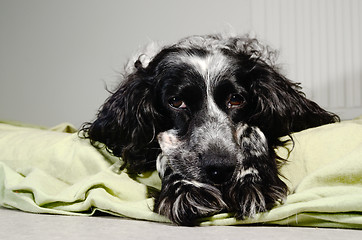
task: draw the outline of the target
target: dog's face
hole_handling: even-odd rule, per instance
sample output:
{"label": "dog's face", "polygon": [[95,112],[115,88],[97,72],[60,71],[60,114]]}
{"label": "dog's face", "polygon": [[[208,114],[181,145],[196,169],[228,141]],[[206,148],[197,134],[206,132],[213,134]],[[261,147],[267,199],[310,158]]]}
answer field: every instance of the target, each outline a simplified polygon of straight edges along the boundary
{"label": "dog's face", "polygon": [[[159,65],[160,77],[156,91],[161,104],[167,113],[170,128],[158,134],[158,140],[163,154],[169,158],[168,164],[172,167],[173,171],[179,173],[188,179],[210,184],[221,185],[234,180],[235,176],[239,174],[245,155],[241,145],[251,141],[249,152],[255,155],[269,154],[268,143],[266,137],[258,127],[249,127],[247,123],[247,111],[250,100],[248,93],[247,79],[243,76],[244,70],[238,67],[246,65],[241,61],[249,61],[218,50],[214,52],[198,51],[187,51],[180,49],[167,56],[163,57]],[[160,163],[158,171],[163,175],[164,163]],[[248,169],[248,171],[256,172],[256,169]]]}
{"label": "dog's face", "polygon": [[[155,96],[159,96],[158,105],[162,107],[169,125],[166,130],[159,133],[157,139],[162,151],[156,165],[163,182],[163,190],[156,204],[157,211],[168,216],[175,222],[185,224],[192,224],[196,217],[207,215],[226,210],[231,211],[237,211],[239,217],[251,216],[260,211],[265,211],[268,205],[282,199],[286,193],[286,186],[279,178],[274,154],[269,150],[269,143],[266,136],[257,126],[253,126],[250,122],[248,114],[251,107],[255,108],[250,91],[250,81],[248,73],[253,66],[248,55],[235,54],[225,49],[181,49],[168,50],[157,65]],[[194,188],[194,193],[190,194],[190,188]],[[183,206],[189,206],[186,211]],[[245,196],[251,197],[245,200]]]}
{"label": "dog's face", "polygon": [[278,172],[279,163],[274,151],[275,147],[282,144],[277,137],[307,128],[336,121],[336,116],[323,110],[319,106],[302,95],[297,85],[291,82],[279,73],[273,64],[271,51],[256,40],[245,37],[235,38],[225,38],[213,35],[187,38],[174,45],[164,48],[156,53],[149,62],[135,60],[133,68],[119,88],[106,102],[100,111],[97,120],[85,128],[90,139],[104,143],[113,154],[123,157],[129,171],[139,171],[157,168],[162,181],[162,188],[159,196],[155,202],[155,211],[170,218],[175,224],[194,225],[197,218],[225,211],[235,212],[237,218],[248,217],[270,208],[277,201],[281,201],[286,195],[286,185],[279,179]]}

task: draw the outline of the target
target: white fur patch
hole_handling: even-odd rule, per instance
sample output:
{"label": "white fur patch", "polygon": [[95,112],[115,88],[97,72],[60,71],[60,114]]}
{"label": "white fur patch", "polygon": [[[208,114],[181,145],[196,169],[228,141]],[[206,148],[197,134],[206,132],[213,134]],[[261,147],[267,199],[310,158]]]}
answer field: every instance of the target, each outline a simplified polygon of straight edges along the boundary
{"label": "white fur patch", "polygon": [[165,170],[166,172],[166,168],[168,161],[168,160],[167,156],[163,155],[164,154],[159,154],[156,160],[156,169],[159,174],[159,175],[162,179],[164,176]]}
{"label": "white fur patch", "polygon": [[238,178],[241,179],[243,179],[245,176],[250,175],[258,176],[259,173],[257,169],[253,168],[249,168],[245,170],[244,169],[240,170],[239,175],[238,173]]}
{"label": "white fur patch", "polygon": [[167,131],[159,133],[157,137],[158,139],[158,141],[163,152],[167,153],[168,152],[176,148],[180,145],[181,145],[181,141],[178,140],[177,135],[177,131],[173,129]]}
{"label": "white fur patch", "polygon": [[[256,157],[259,157],[268,152],[268,145],[267,140],[263,132],[257,127],[253,126],[249,126],[246,124],[242,123],[237,126],[237,129],[235,135],[237,141],[240,146],[248,146],[248,151],[249,149],[250,154]],[[249,128],[251,129],[251,133],[249,135],[245,135],[245,131]]]}

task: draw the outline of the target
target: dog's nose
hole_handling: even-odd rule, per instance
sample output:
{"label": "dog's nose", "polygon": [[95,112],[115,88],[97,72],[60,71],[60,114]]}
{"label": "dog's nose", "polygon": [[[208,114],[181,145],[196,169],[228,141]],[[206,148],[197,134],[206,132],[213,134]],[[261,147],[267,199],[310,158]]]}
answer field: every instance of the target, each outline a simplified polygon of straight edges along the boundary
{"label": "dog's nose", "polygon": [[211,164],[212,165],[205,166],[205,170],[208,178],[214,183],[217,184],[221,184],[226,182],[231,179],[235,170],[235,166],[229,165],[224,166]]}

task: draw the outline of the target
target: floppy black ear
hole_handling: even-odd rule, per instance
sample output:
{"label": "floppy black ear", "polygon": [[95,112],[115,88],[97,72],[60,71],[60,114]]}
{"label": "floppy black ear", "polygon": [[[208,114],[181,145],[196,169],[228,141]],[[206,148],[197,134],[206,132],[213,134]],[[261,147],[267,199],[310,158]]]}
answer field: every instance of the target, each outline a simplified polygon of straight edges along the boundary
{"label": "floppy black ear", "polygon": [[299,84],[292,82],[279,73],[276,69],[258,58],[254,63],[252,68],[245,77],[250,88],[250,114],[249,121],[260,127],[265,133],[269,134],[269,137],[275,138],[286,135],[292,132],[300,131],[305,129],[339,121],[338,116],[323,109],[319,105],[312,101],[307,99],[301,91]]}
{"label": "floppy black ear", "polygon": [[158,126],[158,114],[154,107],[153,90],[154,86],[153,79],[142,71],[138,71],[128,76],[127,78],[119,87],[106,101],[99,111],[96,120],[92,123],[86,124],[83,128],[85,137],[89,138],[94,146],[98,142],[103,143],[112,154],[123,158],[125,165],[130,172],[136,171],[138,172],[154,168],[154,162],[158,153],[159,149],[158,143],[154,141]]}

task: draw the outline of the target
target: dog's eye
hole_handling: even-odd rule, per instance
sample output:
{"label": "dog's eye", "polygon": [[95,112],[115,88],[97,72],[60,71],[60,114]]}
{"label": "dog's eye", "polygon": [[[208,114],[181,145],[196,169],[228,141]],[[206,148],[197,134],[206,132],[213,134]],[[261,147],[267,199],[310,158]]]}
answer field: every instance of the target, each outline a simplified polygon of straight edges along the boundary
{"label": "dog's eye", "polygon": [[243,97],[239,94],[232,94],[227,102],[227,108],[231,109],[234,108],[238,108],[243,106],[245,101],[244,97]]}
{"label": "dog's eye", "polygon": [[186,106],[185,102],[181,99],[177,97],[173,97],[169,99],[169,105],[174,108],[179,109],[186,109],[187,106]]}

